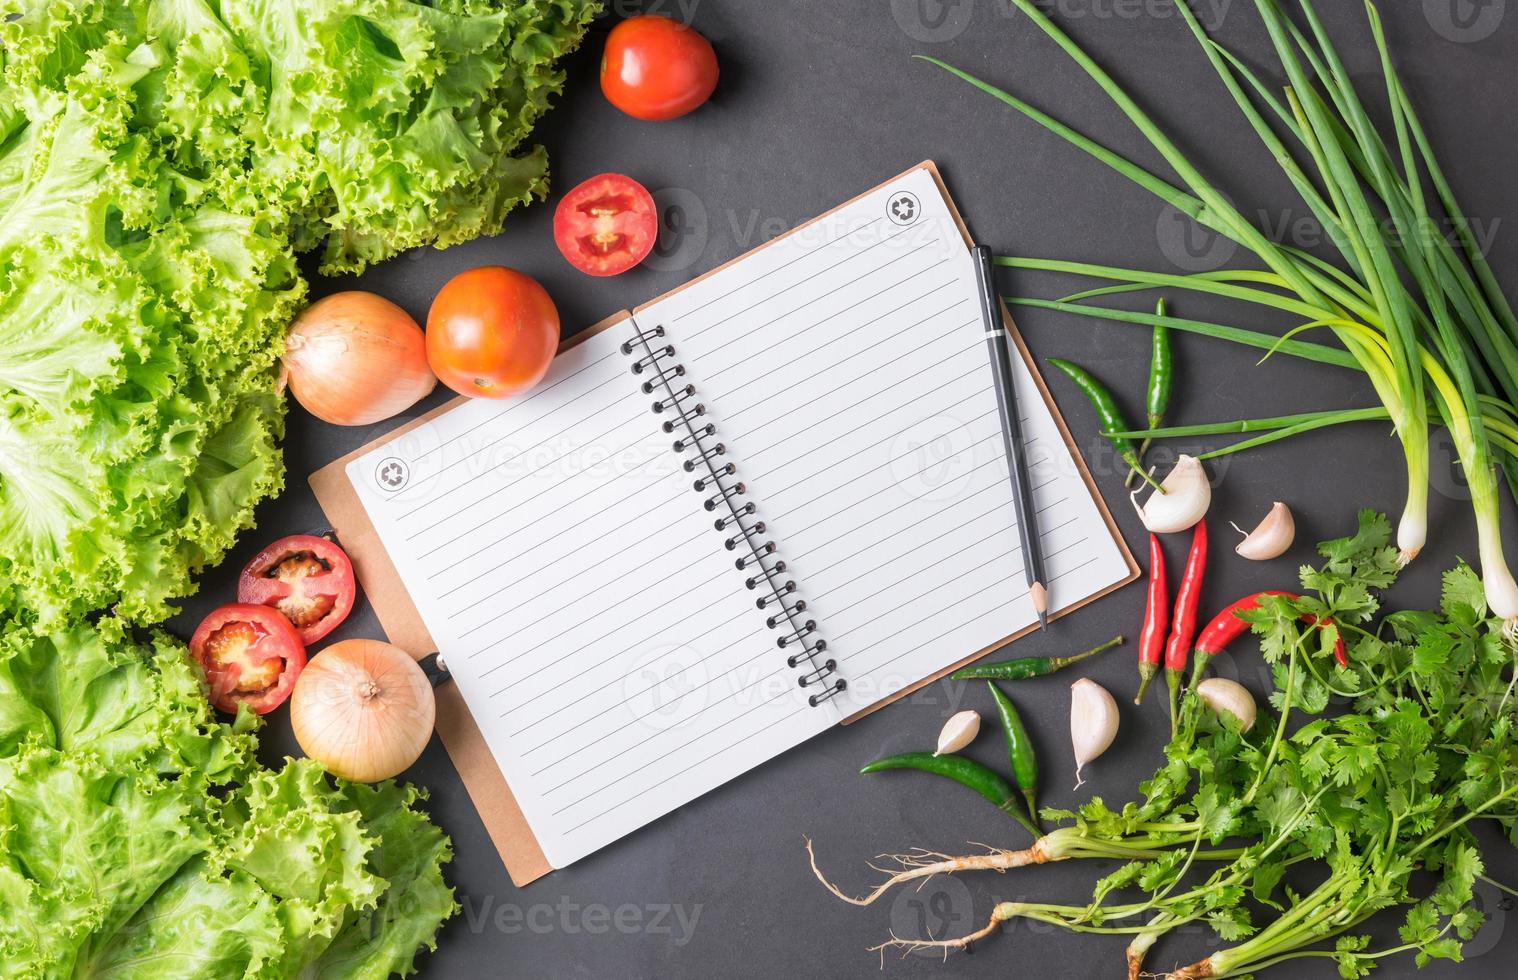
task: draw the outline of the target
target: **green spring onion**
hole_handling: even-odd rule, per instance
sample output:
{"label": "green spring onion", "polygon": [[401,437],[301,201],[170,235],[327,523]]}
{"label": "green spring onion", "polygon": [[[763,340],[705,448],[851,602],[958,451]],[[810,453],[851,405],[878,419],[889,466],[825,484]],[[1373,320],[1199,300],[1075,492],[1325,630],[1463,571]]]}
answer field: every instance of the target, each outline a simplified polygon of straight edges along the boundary
{"label": "green spring onion", "polygon": [[[1518,588],[1501,549],[1497,467],[1518,493],[1518,323],[1457,202],[1390,58],[1379,15],[1369,1],[1365,9],[1381,66],[1381,96],[1392,124],[1393,140],[1383,139],[1309,0],[1296,0],[1306,28],[1284,13],[1280,0],[1254,0],[1287,85],[1279,91],[1208,36],[1186,3],[1175,5],[1224,85],[1272,158],[1328,232],[1340,260],[1333,263],[1271,240],[1231,204],[1117,82],[1030,0],[1013,0],[1117,105],[1180,179],[1177,186],[994,86],[932,57],[927,60],[1016,110],[1143,187],[1193,220],[1248,249],[1266,268],[1176,275],[1066,261],[1003,256],[1001,266],[1093,277],[1108,284],[1052,301],[1011,298],[1011,302],[1140,325],[1183,330],[1364,372],[1383,407],[1263,421],[1281,424],[1220,431],[1269,431],[1210,454],[1222,455],[1342,422],[1389,419],[1406,460],[1407,496],[1396,536],[1402,562],[1412,560],[1428,540],[1429,425],[1441,424],[1449,430],[1471,491],[1484,584],[1490,606],[1518,636]],[[1090,304],[1097,297],[1154,289],[1182,289],[1265,307],[1299,320],[1283,338],[1209,322],[1107,309]],[[1456,226],[1454,243],[1440,234],[1423,188],[1433,187],[1439,208]],[[1151,427],[1121,435],[1145,439],[1183,433]],[[1298,332],[1320,331],[1335,344],[1300,341]]]}

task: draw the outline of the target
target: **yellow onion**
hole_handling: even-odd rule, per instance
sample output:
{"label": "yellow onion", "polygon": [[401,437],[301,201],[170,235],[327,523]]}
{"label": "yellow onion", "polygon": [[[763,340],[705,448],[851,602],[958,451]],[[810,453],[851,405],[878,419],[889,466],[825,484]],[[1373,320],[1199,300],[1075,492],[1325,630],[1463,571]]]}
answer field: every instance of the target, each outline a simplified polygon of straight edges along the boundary
{"label": "yellow onion", "polygon": [[414,320],[398,306],[375,294],[350,290],[327,296],[308,307],[296,320],[287,336],[283,379],[303,408],[321,420],[338,425],[363,425],[383,421],[410,407],[433,390],[437,381],[428,364],[424,334]]}
{"label": "yellow onion", "polygon": [[430,682],[411,656],[395,646],[375,640],[359,639],[338,642],[310,660],[296,684],[290,701],[292,728],[303,751],[334,775],[359,782],[372,782],[396,776],[416,761],[430,739],[435,719],[435,700]]}

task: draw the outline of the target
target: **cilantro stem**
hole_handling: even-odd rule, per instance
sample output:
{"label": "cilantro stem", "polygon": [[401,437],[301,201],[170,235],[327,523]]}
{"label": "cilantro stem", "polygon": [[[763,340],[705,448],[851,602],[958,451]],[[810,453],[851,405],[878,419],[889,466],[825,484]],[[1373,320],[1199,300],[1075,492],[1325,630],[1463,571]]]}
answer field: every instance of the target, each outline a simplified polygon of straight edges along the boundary
{"label": "cilantro stem", "polygon": [[1137,926],[1093,926],[1070,921],[1058,916],[1024,912],[1020,917],[1027,918],[1058,926],[1067,930],[1079,933],[1110,935],[1133,935],[1143,931],[1145,927],[1141,925]]}
{"label": "cilantro stem", "polygon": [[1507,688],[1499,704],[1496,714],[1500,715],[1505,711],[1518,684],[1518,665],[1515,665],[1514,675]]}
{"label": "cilantro stem", "polygon": [[1287,842],[1300,824],[1312,810],[1329,787],[1320,788],[1312,797],[1307,799],[1276,837],[1265,849],[1262,856],[1267,857],[1273,853]]}
{"label": "cilantro stem", "polygon": [[[1254,962],[1250,966],[1250,971],[1261,971],[1293,959],[1308,958],[1336,958],[1341,954],[1335,950],[1296,950],[1267,960]],[[1363,952],[1352,954],[1359,959],[1377,959],[1421,949],[1427,942],[1418,942],[1372,952]],[[1434,938],[1439,938],[1449,932],[1452,924],[1446,924]],[[1330,934],[1320,939],[1333,938]],[[1348,926],[1344,931],[1354,926]]]}
{"label": "cilantro stem", "polygon": [[1199,828],[1189,853],[1183,864],[1167,886],[1153,896],[1152,900],[1157,906],[1174,890],[1189,871],[1195,861],[1203,839],[1203,831]]}
{"label": "cilantro stem", "polygon": [[1313,660],[1309,657],[1304,662],[1304,667],[1313,679],[1322,685],[1333,695],[1352,699],[1361,697],[1372,692],[1372,688],[1368,688],[1358,691],[1348,691],[1335,687],[1331,679],[1323,677]]}
{"label": "cilantro stem", "polygon": [[1409,852],[1410,856],[1418,855],[1429,846],[1478,817],[1494,806],[1518,793],[1518,783],[1515,784],[1489,799],[1480,806],[1469,810],[1462,816],[1451,823],[1427,836]]}
{"label": "cilantro stem", "polygon": [[1257,772],[1253,783],[1243,799],[1246,806],[1252,803],[1266,776],[1272,767],[1281,744],[1285,737],[1286,729],[1295,693],[1296,668],[1299,650],[1305,639],[1305,634],[1299,634],[1297,639],[1291,646],[1288,663],[1288,675],[1277,728],[1264,762]]}
{"label": "cilantro stem", "polygon": [[[1321,938],[1313,933],[1320,924],[1341,910],[1343,902],[1336,897],[1344,882],[1341,874],[1335,874],[1254,938],[1240,945],[1213,955],[1209,960],[1214,968],[1213,978],[1222,978],[1252,972],[1260,961],[1277,955],[1280,951],[1294,949]],[[1304,934],[1312,937],[1303,941]]]}
{"label": "cilantro stem", "polygon": [[1518,897],[1518,889],[1508,886],[1485,875],[1478,875],[1477,879],[1511,896]]}

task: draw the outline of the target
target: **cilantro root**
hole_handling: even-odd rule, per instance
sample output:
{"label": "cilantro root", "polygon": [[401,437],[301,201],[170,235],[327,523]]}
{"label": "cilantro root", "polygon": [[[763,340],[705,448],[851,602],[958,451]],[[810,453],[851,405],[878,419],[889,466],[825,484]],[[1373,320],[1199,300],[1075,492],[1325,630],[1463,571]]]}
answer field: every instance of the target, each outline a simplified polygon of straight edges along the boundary
{"label": "cilantro root", "polygon": [[[1302,569],[1303,593],[1267,596],[1244,612],[1274,680],[1260,723],[1245,732],[1234,718],[1206,711],[1193,692],[1184,696],[1163,766],[1140,787],[1140,798],[1117,808],[1093,797],[1074,811],[1044,810],[1044,818],[1061,825],[1024,850],[995,849],[959,856],[918,849],[871,866],[887,877],[859,898],[845,893],[820,872],[811,840],[806,845],[813,873],[832,894],[853,905],[870,905],[894,888],[945,874],[1009,870],[1074,859],[1119,859],[1121,865],[1094,883],[1090,904],[1075,906],[1022,901],[998,903],[985,925],[959,937],[891,936],[874,949],[961,951],[1020,918],[1076,932],[1131,937],[1125,955],[1128,979],[1227,980],[1307,957],[1332,959],[1344,978],[1365,977],[1384,956],[1413,955],[1420,966],[1433,959],[1455,959],[1484,921],[1472,891],[1486,869],[1469,824],[1478,819],[1496,822],[1518,842],[1518,754],[1511,748],[1518,725],[1518,682],[1504,618],[1489,607],[1479,577],[1463,563],[1445,574],[1439,610],[1381,613],[1378,593],[1393,584],[1399,569],[1386,518],[1366,511],[1354,536],[1320,544],[1321,566]],[[1166,972],[1145,973],[1144,960],[1169,933],[1193,923],[1209,927],[1225,944],[1204,959]],[[1401,914],[1400,945],[1371,951],[1371,936],[1357,931],[1372,915]],[[1304,894],[1293,890],[1285,876],[1295,868],[1316,884]],[[1348,666],[1337,664],[1333,650],[1339,636],[1349,645]],[[1336,694],[1353,700],[1350,710],[1329,707]],[[1433,877],[1432,889],[1421,888],[1414,869]]]}
{"label": "cilantro root", "polygon": [[853,905],[868,906],[895,886],[914,880],[925,880],[936,875],[968,871],[993,870],[999,872],[1066,858],[1050,856],[1045,837],[1037,841],[1028,849],[1017,851],[990,849],[985,854],[956,857],[920,849],[907,854],[881,855],[878,859],[894,862],[898,871],[871,864],[873,868],[889,877],[861,898],[852,897],[844,893],[826,877],[818,867],[812,840],[806,840],[806,849],[812,871],[822,885],[836,897]]}
{"label": "cilantro root", "polygon": [[[825,876],[817,864],[813,842],[808,838],[805,845],[812,871],[822,885],[837,898],[854,905],[867,906],[898,885],[939,875],[970,871],[994,871],[998,872],[1079,858],[1142,859],[1159,857],[1168,848],[1192,841],[1198,828],[1196,824],[1148,825],[1142,835],[1098,840],[1075,828],[1064,828],[1045,835],[1023,850],[988,849],[982,854],[956,856],[920,849],[904,854],[879,855],[877,859],[891,862],[895,867],[869,866],[888,877],[863,896],[856,898],[845,893]],[[1204,855],[1210,858],[1219,856],[1233,857],[1236,851],[1222,851]]]}
{"label": "cilantro root", "polygon": [[1017,903],[1004,902],[996,904],[988,923],[980,929],[963,937],[940,940],[922,940],[904,939],[893,935],[885,942],[870,948],[869,952],[882,952],[888,949],[900,949],[904,954],[933,949],[941,950],[945,953],[956,950],[968,950],[973,943],[990,935],[1002,925],[1020,914],[1021,906]]}

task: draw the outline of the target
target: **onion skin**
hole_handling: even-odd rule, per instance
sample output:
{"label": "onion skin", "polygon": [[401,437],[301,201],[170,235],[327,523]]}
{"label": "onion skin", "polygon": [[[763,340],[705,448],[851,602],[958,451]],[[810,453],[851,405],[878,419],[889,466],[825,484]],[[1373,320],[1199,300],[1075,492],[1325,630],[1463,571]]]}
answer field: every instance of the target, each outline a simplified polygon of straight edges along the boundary
{"label": "onion skin", "polygon": [[346,291],[327,296],[308,307],[294,322],[287,338],[283,361],[285,378],[297,401],[312,415],[333,425],[370,425],[395,416],[432,392],[438,382],[427,363],[425,335],[417,324],[404,310],[382,297],[362,291]]}
{"label": "onion skin", "polygon": [[394,777],[412,765],[429,742],[435,722],[435,700],[430,682],[410,655],[389,644],[374,640],[358,639],[338,642],[310,660],[291,697],[291,724],[301,749],[333,775],[358,782],[373,782]]}

